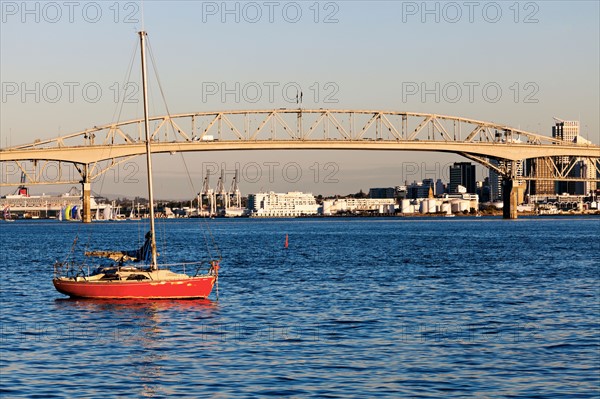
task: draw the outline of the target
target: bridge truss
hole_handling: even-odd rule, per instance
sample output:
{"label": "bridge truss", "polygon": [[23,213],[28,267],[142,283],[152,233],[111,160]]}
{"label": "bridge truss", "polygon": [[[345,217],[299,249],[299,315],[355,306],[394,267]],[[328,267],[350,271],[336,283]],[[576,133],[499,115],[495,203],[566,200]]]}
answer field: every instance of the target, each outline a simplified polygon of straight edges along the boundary
{"label": "bridge truss", "polygon": [[[518,176],[523,180],[551,180],[600,181],[600,147],[592,144],[578,145],[496,123],[451,116],[420,113],[362,110],[289,109],[251,111],[202,112],[152,117],[150,123],[153,143],[152,150],[157,153],[195,151],[289,149],[393,150],[416,151],[435,151],[456,153],[479,163],[506,177],[516,178],[516,162],[526,159],[537,159],[549,173],[544,176]],[[94,181],[117,166],[125,164],[145,151],[143,143],[143,119],[137,119],[94,127],[61,137],[0,149],[0,163],[2,167],[0,186],[21,185],[20,176],[24,175],[28,184],[69,184]],[[572,171],[583,162],[593,171],[586,177],[574,177]]]}

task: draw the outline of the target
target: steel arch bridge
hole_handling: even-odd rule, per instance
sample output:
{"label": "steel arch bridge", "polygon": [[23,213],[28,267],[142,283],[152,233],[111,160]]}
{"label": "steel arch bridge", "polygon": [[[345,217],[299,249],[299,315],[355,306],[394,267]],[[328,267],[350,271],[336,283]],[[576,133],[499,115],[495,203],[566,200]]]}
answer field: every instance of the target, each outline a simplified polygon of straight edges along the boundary
{"label": "steel arch bridge", "polygon": [[[522,180],[564,180],[597,181],[600,174],[600,146],[589,143],[581,144],[567,142],[497,123],[452,116],[421,113],[370,110],[284,109],[205,112],[158,116],[150,118],[153,153],[243,150],[354,150],[433,151],[459,154],[482,164],[510,180],[515,178],[517,160],[536,159],[545,164],[551,175],[545,177],[519,176]],[[0,149],[0,163],[14,163],[13,170],[21,172],[29,184],[89,183],[113,167],[145,153],[143,118],[97,126],[65,136]],[[75,165],[82,179],[64,179],[60,174],[52,181],[43,181],[45,167],[58,162],[59,166],[64,163]],[[579,178],[569,176],[576,164],[582,160],[593,168],[593,177]],[[21,184],[5,177],[4,173],[0,185],[4,186]]]}

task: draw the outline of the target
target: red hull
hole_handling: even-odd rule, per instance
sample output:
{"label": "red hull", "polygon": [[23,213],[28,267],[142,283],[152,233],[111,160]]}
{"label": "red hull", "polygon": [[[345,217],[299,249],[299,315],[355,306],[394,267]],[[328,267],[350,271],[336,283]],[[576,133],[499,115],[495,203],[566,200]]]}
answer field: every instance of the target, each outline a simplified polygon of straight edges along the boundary
{"label": "red hull", "polygon": [[120,299],[137,298],[160,299],[186,299],[207,298],[210,294],[216,279],[216,276],[204,276],[200,277],[193,277],[188,279],[147,282],[149,281],[113,282],[109,281],[103,282],[69,281],[57,279],[52,280],[55,288],[61,293],[71,297],[82,298],[93,298]]}

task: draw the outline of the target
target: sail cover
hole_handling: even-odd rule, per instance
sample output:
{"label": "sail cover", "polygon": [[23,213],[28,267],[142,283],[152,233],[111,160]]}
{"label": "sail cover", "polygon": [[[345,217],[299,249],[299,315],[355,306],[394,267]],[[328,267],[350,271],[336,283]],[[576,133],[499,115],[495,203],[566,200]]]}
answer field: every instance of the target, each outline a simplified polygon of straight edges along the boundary
{"label": "sail cover", "polygon": [[140,248],[136,250],[122,251],[97,251],[85,252],[86,256],[102,257],[111,259],[118,262],[124,262],[129,261],[150,263],[152,259],[151,238],[151,234],[152,233],[148,232],[145,237],[146,239],[144,243]]}

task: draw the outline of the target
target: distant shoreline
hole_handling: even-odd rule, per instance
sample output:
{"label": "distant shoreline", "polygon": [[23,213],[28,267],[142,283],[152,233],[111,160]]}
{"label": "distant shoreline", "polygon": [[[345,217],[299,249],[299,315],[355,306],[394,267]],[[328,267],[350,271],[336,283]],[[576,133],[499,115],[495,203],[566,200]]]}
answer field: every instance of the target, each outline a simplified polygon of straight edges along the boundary
{"label": "distant shoreline", "polygon": [[[415,213],[411,214],[375,214],[369,215],[363,214],[355,215],[351,214],[337,215],[308,215],[292,217],[293,216],[281,217],[276,217],[270,216],[266,217],[256,216],[248,217],[251,219],[305,219],[317,219],[340,218],[422,218],[446,218],[445,214],[426,214]],[[562,217],[585,216],[600,216],[600,211],[595,212],[581,213],[567,213],[545,214],[538,214],[534,212],[519,212],[518,217],[529,217],[533,216],[546,217],[553,217],[558,216]],[[504,214],[501,212],[485,213],[481,213],[479,217],[500,217]],[[473,214],[454,214],[454,218],[477,218],[477,215]],[[451,217],[447,219],[453,219]]]}
{"label": "distant shoreline", "polygon": [[[412,213],[410,214],[384,214],[374,213],[372,214],[349,214],[327,215],[278,216],[250,216],[230,217],[218,216],[204,219],[258,219],[262,220],[267,219],[329,219],[352,218],[361,218],[365,219],[372,218],[405,218],[409,219],[418,218],[438,218],[442,219],[469,218],[478,218],[476,214],[455,214],[451,217],[446,217],[446,214],[439,213],[431,214]],[[584,213],[582,212],[577,213],[573,212],[539,214],[534,212],[519,212],[517,217],[591,217],[595,216],[600,217],[600,211],[588,211]],[[502,217],[502,211],[493,211],[480,212],[480,217],[490,218],[491,217]],[[31,221],[35,220],[46,221],[53,220],[60,221],[55,218],[46,218],[41,217],[37,218],[16,218],[12,220]],[[176,217],[174,218],[164,218],[160,220],[198,219],[198,217]],[[92,222],[111,222],[103,220],[95,220]],[[123,219],[122,221],[135,221],[133,220]],[[0,223],[5,222],[1,218]],[[68,221],[71,223],[80,221]],[[144,218],[139,220],[146,220]]]}

